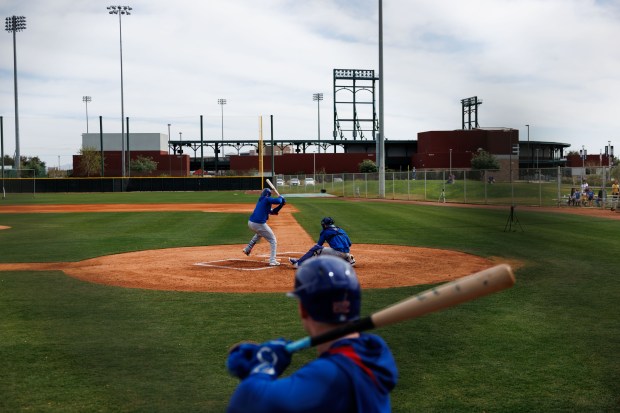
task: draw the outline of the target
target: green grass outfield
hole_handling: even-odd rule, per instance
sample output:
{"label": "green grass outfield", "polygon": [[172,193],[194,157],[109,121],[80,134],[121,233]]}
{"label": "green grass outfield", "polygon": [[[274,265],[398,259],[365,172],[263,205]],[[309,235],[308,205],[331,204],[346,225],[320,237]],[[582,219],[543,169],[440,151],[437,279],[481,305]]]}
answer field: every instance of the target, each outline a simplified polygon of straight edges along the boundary
{"label": "green grass outfield", "polygon": [[[485,257],[496,256],[525,263],[516,271],[517,283],[512,289],[434,314],[378,330],[393,350],[401,376],[393,395],[393,412],[620,412],[620,221],[520,210],[516,213],[523,231],[505,232],[509,209],[480,209],[366,201],[354,202],[336,198],[290,198],[290,202],[301,211],[294,216],[314,238],[321,217],[331,215],[347,230],[354,242],[433,247],[458,250]],[[95,285],[64,276],[61,272],[0,272],[0,412],[223,412],[238,381],[227,374],[224,364],[229,346],[244,339],[260,341],[278,337],[299,338],[305,335],[298,321],[295,301],[278,294],[223,294],[152,291]],[[13,227],[0,232],[0,262],[76,261],[96,256],[135,250],[217,244],[242,244],[250,237],[246,215],[193,212],[127,212],[115,213],[0,214],[0,225]],[[239,192],[211,193],[47,194],[8,196],[1,204],[54,203],[255,202],[256,198]],[[363,311],[365,315],[430,287],[428,286],[363,291]],[[296,354],[290,372],[316,356],[313,349]]]}

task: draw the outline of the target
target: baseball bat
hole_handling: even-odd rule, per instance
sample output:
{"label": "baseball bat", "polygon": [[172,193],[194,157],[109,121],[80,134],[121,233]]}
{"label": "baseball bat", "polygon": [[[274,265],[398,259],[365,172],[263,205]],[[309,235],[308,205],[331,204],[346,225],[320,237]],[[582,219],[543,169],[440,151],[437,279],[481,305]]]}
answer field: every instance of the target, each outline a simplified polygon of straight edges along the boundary
{"label": "baseball bat", "polygon": [[418,317],[447,308],[509,288],[515,283],[515,278],[510,266],[506,264],[501,264],[424,291],[379,311],[369,316],[313,337],[306,337],[288,344],[285,348],[291,353],[331,341],[349,334],[386,326]]}
{"label": "baseball bat", "polygon": [[277,196],[280,196],[280,194],[272,183],[269,179],[266,179],[267,184],[268,184]]}

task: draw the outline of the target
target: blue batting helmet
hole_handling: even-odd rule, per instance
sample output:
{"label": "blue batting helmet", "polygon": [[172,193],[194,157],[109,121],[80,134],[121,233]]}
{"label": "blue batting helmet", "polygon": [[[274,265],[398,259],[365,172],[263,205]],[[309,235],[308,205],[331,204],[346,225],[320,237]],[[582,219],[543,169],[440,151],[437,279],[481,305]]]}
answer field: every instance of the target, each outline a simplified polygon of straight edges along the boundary
{"label": "blue batting helmet", "polygon": [[263,197],[270,197],[272,192],[271,191],[269,188],[264,188],[260,196]]}
{"label": "blue batting helmet", "polygon": [[360,315],[361,305],[361,291],[359,281],[353,267],[344,259],[332,256],[320,256],[306,260],[296,273],[294,290],[287,294],[298,298],[305,309],[314,320],[329,323],[343,323],[358,319]]}
{"label": "blue batting helmet", "polygon": [[325,217],[321,220],[321,224],[323,228],[324,228],[335,225],[335,221],[330,217]]}

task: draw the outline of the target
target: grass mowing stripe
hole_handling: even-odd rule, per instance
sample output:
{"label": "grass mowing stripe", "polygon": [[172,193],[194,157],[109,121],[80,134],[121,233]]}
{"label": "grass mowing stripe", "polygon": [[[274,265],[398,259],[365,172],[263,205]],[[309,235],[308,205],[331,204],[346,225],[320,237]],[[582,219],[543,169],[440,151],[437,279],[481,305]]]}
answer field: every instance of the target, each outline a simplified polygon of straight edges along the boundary
{"label": "grass mowing stripe", "polygon": [[[318,236],[320,218],[330,215],[351,234],[354,243],[375,243],[456,249],[483,256],[495,256],[520,260],[526,265],[516,270],[517,282],[513,289],[440,312],[379,330],[396,355],[401,378],[393,394],[393,411],[617,411],[620,391],[620,315],[616,310],[620,295],[616,273],[620,263],[619,222],[560,214],[518,211],[518,218],[525,231],[503,232],[509,210],[450,208],[422,205],[297,198],[291,202],[301,211],[295,216],[314,238]],[[208,294],[129,290],[83,283],[55,273],[0,272],[0,358],[5,376],[0,376],[0,411],[223,411],[237,382],[223,371],[228,346],[243,339],[264,340],[277,337],[298,338],[305,335],[297,321],[295,302],[277,294]],[[15,221],[20,237],[6,238],[11,231],[0,231],[1,259],[11,242],[19,244],[22,261],[33,261],[49,244],[60,243],[67,259],[89,254],[110,250],[149,246],[169,237],[174,245],[189,241],[201,245],[218,238],[221,242],[247,242],[246,220],[231,215],[209,223],[196,213],[146,213],[146,217],[129,214],[118,223],[107,224],[124,236],[106,238],[106,218],[62,217],[37,220],[19,215],[2,215]],[[363,311],[366,315],[429,287],[420,286],[363,291]],[[291,371],[314,357],[312,350],[295,355]],[[124,227],[131,227],[137,234],[123,234]],[[195,199],[209,199],[202,194],[194,194]],[[143,201],[157,198],[145,193]],[[80,237],[72,242],[71,231]]]}
{"label": "grass mowing stripe", "polygon": [[[153,411],[217,411],[216,406],[222,406],[221,392],[228,392],[235,382],[225,371],[224,362],[228,348],[232,343],[248,337],[263,341],[289,328],[289,335],[299,334],[299,326],[291,310],[268,316],[259,335],[252,328],[257,314],[269,314],[269,308],[282,303],[282,294],[252,296],[146,291],[109,287],[84,283],[53,272],[33,273],[1,273],[0,314],[4,315],[0,321],[1,331],[11,332],[11,339],[0,343],[0,358],[7,361],[3,369],[1,410],[6,411],[28,404],[35,410],[45,410],[48,405],[64,406],[67,411],[99,410],[110,411],[136,410]],[[294,299],[288,303],[294,309]]]}
{"label": "grass mowing stripe", "polygon": [[125,192],[101,193],[37,193],[35,197],[31,194],[8,194],[5,199],[1,199],[2,205],[54,204],[138,204],[161,203],[256,203],[257,194],[244,191],[210,191],[208,192]]}
{"label": "grass mowing stripe", "polygon": [[2,223],[11,226],[11,230],[0,231],[0,242],[3,246],[0,256],[0,262],[52,262],[75,261],[111,254],[140,250],[246,242],[248,237],[247,218],[245,214],[205,213],[201,212],[121,212],[117,213],[19,214],[9,214],[2,216]]}

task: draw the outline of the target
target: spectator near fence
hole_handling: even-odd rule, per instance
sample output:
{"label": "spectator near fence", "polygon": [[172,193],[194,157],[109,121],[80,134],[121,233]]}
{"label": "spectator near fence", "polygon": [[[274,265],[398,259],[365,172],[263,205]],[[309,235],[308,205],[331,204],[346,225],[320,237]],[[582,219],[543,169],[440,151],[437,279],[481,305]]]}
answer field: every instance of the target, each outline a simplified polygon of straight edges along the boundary
{"label": "spectator near fence", "polygon": [[579,206],[581,203],[581,193],[579,190],[575,190],[574,194],[573,195],[573,201],[572,205],[575,206]]}
{"label": "spectator near fence", "polygon": [[598,192],[598,195],[595,200],[596,201],[596,205],[597,207],[601,207],[606,197],[606,191],[602,188],[600,188]]}
{"label": "spectator near fence", "polygon": [[572,188],[567,202],[569,206],[575,206],[576,204],[576,190],[574,187]]}
{"label": "spectator near fence", "polygon": [[614,180],[613,184],[612,185],[612,199],[611,210],[614,211],[616,210],[618,201],[620,194],[620,187],[618,183],[618,180]]}
{"label": "spectator near fence", "polygon": [[587,195],[587,204],[588,206],[592,206],[594,199],[594,193],[592,189],[590,188],[588,188]]}

